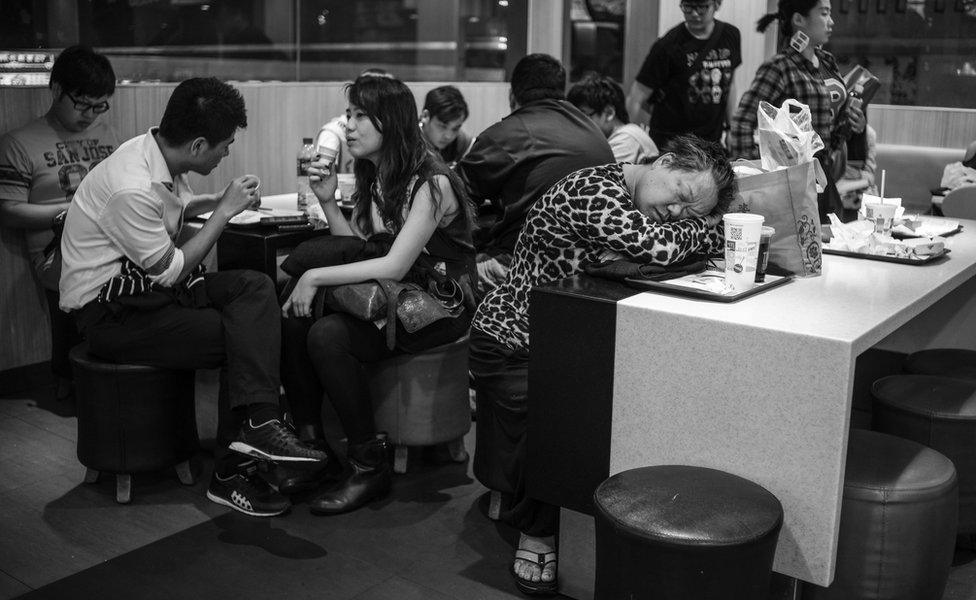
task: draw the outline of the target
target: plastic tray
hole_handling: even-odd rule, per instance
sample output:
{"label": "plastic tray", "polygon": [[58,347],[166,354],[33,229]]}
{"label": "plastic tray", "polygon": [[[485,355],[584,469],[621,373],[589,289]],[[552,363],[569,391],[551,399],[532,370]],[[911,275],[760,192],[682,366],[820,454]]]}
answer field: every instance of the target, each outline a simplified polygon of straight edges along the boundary
{"label": "plastic tray", "polygon": [[711,301],[729,303],[764,292],[784,284],[792,280],[792,275],[779,276],[767,273],[764,282],[756,284],[753,288],[744,291],[731,293],[720,293],[689,285],[694,280],[705,277],[724,279],[724,271],[708,270],[697,274],[687,275],[675,279],[656,281],[629,278],[625,280],[629,286],[646,291],[657,292],[694,298]]}
{"label": "plastic tray", "polygon": [[[892,229],[892,237],[899,239],[903,239],[923,237],[941,237],[953,235],[962,231],[962,225],[957,222],[954,228],[951,227],[951,223],[946,223],[941,219],[927,219],[922,216],[921,221],[933,224],[932,227],[926,228],[932,231],[932,235],[924,235],[913,232],[906,227],[900,226]],[[938,226],[943,224],[943,228]]]}
{"label": "plastic tray", "polygon": [[910,265],[915,266],[927,264],[946,256],[950,251],[946,248],[940,253],[919,259],[914,259],[884,255],[879,255],[838,250],[829,248],[825,246],[821,249],[824,254],[828,254],[855,258]]}

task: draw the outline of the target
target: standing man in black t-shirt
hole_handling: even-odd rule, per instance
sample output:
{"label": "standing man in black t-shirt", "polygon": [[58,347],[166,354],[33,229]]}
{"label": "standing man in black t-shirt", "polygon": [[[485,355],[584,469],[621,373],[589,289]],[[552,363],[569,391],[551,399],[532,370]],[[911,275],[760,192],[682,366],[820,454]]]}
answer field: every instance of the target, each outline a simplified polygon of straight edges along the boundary
{"label": "standing man in black t-shirt", "polygon": [[736,105],[737,97],[733,83],[733,72],[741,63],[740,31],[733,25],[716,20],[715,15],[721,4],[721,0],[681,0],[680,6],[684,15],[684,22],[674,27],[653,44],[628,94],[627,109],[633,120],[640,123],[640,109],[648,101],[650,116],[650,134],[657,147],[664,151],[664,146],[671,138],[684,133],[693,133],[707,140],[719,141]]}

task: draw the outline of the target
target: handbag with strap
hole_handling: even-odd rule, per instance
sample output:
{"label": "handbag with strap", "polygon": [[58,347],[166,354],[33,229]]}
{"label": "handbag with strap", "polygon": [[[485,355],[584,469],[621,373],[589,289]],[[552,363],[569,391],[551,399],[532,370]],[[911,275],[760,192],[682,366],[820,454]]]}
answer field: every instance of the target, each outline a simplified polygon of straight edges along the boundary
{"label": "handbag with strap", "polygon": [[461,317],[467,306],[463,284],[452,279],[447,286],[430,281],[426,290],[420,284],[389,279],[377,279],[370,281],[327,288],[315,310],[317,316],[322,315],[325,306],[334,311],[346,313],[365,321],[376,322],[382,319],[386,329],[387,347],[392,350],[397,346],[397,330],[401,329],[407,334],[414,334],[442,319],[455,319]]}

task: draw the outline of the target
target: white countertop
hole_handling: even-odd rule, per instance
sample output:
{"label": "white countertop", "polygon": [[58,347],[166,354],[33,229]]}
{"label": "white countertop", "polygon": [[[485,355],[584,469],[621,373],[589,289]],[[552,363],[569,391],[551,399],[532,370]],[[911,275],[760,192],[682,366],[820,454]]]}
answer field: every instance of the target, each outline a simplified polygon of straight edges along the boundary
{"label": "white countertop", "polygon": [[[947,238],[951,252],[946,258],[923,265],[907,265],[825,254],[822,276],[800,279],[730,304],[645,292],[617,302],[610,474],[649,464],[690,464],[720,469],[749,479],[771,490],[783,504],[785,518],[774,565],[776,571],[824,586],[833,579],[856,357],[889,336],[903,336],[928,321],[934,329],[954,328],[974,339],[974,323],[960,326],[952,319],[971,314],[976,278],[976,221],[962,221],[963,231]],[[909,351],[925,346],[924,336],[916,335],[906,346]]]}
{"label": "white countertop", "polygon": [[648,292],[623,300],[620,304],[723,322],[834,340],[851,344],[855,354],[859,354],[923,311],[954,288],[976,275],[976,221],[960,220],[964,230],[946,238],[950,253],[946,258],[923,265],[909,265],[824,254],[822,276],[796,279],[786,285],[728,304]]}

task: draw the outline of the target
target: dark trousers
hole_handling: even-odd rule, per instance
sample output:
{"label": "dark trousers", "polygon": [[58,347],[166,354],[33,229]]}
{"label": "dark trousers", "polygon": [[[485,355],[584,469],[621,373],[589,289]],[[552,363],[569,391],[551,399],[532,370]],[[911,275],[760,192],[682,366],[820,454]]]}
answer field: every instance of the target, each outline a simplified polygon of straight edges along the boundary
{"label": "dark trousers", "polygon": [[475,453],[475,474],[484,485],[492,487],[502,484],[514,494],[511,507],[501,515],[502,519],[525,534],[538,537],[554,535],[558,527],[558,507],[527,496],[525,475],[527,418],[530,405],[528,394],[528,368],[529,354],[527,350],[512,350],[478,329],[471,329],[469,367],[474,383],[478,407],[478,428],[488,428],[492,433],[488,436],[479,435]]}
{"label": "dark trousers", "polygon": [[298,429],[310,426],[321,432],[321,405],[324,393],[335,409],[350,445],[365,442],[376,434],[372,403],[363,364],[380,361],[401,352],[387,349],[385,333],[372,324],[343,313],[333,313],[314,321],[310,318],[286,318],[282,320],[282,376],[288,402]]}
{"label": "dark trousers", "polygon": [[230,409],[257,403],[277,403],[279,394],[280,316],[274,285],[267,275],[252,271],[227,271],[205,274],[203,284],[207,306],[203,308],[183,306],[175,302],[151,308],[113,302],[106,304],[93,301],[82,308],[77,317],[79,327],[89,342],[91,353],[111,361],[147,365],[172,369],[221,368],[219,407],[218,446],[223,448],[230,442],[240,426],[240,417],[234,417]]}
{"label": "dark trousers", "polygon": [[82,337],[78,330],[72,315],[63,311],[59,307],[59,292],[45,289],[45,293],[50,320],[51,334],[51,366],[53,373],[66,379],[72,379],[71,365],[69,359],[69,353],[71,349],[82,341]]}

